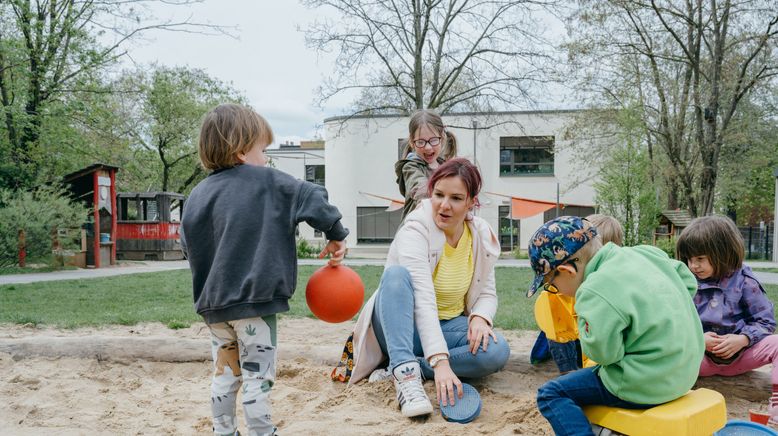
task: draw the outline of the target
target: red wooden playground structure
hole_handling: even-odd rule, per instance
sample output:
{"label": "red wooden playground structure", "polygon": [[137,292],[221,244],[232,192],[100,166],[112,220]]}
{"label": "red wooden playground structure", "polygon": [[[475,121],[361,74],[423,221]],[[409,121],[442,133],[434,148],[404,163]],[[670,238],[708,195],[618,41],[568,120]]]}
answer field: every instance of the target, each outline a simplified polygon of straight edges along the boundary
{"label": "red wooden playground structure", "polygon": [[118,217],[116,237],[117,245],[117,255],[119,259],[142,260],[176,260],[183,259],[179,233],[181,212],[185,198],[182,194],[167,192],[125,192],[116,194],[117,212]]}

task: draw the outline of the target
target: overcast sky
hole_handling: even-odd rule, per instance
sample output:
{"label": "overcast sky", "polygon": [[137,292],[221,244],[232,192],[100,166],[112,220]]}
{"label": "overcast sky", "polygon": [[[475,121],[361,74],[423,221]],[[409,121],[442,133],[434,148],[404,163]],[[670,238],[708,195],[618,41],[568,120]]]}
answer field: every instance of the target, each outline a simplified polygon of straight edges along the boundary
{"label": "overcast sky", "polygon": [[312,138],[325,117],[338,113],[336,108],[323,112],[313,105],[314,90],[320,82],[322,77],[331,71],[331,59],[324,59],[305,47],[303,32],[296,30],[315,20],[317,11],[309,11],[295,0],[207,0],[186,9],[161,5],[153,12],[160,18],[172,16],[183,17],[192,14],[192,20],[238,28],[229,31],[239,39],[224,36],[211,36],[177,32],[159,32],[148,35],[145,41],[139,41],[129,48],[132,61],[143,64],[154,62],[170,66],[189,66],[203,69],[211,76],[232,84],[238,90],[247,96],[251,105],[269,121],[279,142]]}
{"label": "overcast sky", "polygon": [[[153,12],[159,19],[191,17],[191,21],[206,22],[233,28],[228,31],[237,37],[205,35],[177,32],[156,32],[129,47],[130,57],[127,61],[143,64],[154,62],[170,66],[187,66],[203,69],[211,76],[227,82],[248,97],[250,104],[270,122],[279,143],[289,140],[311,139],[322,130],[317,130],[325,117],[342,114],[349,101],[344,97],[337,101],[332,101],[322,110],[314,106],[314,93],[322,78],[331,73],[334,55],[321,56],[305,46],[304,35],[298,28],[304,28],[327,10],[309,10],[301,5],[298,0],[206,0],[202,3],[185,8],[156,3]],[[545,93],[543,109],[568,107],[563,98],[556,98],[560,103],[553,103],[549,93]],[[557,35],[564,33],[562,23],[552,19],[545,27]]]}

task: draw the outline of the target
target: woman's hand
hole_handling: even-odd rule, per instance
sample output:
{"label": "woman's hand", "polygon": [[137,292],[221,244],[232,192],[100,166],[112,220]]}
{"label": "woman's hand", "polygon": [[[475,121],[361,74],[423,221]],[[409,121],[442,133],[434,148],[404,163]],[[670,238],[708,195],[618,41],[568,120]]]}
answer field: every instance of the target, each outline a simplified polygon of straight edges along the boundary
{"label": "woman's hand", "polygon": [[723,359],[729,359],[736,353],[749,344],[750,340],[747,336],[739,334],[728,334],[718,337],[721,339],[720,343],[713,347],[712,352],[719,357]]}
{"label": "woman's hand", "polygon": [[705,350],[709,352],[713,352],[713,349],[722,342],[723,339],[724,338],[713,332],[705,332],[704,335],[705,346]]}
{"label": "woman's hand", "polygon": [[443,360],[438,362],[434,369],[437,398],[438,404],[451,405],[455,405],[454,385],[457,389],[458,398],[463,398],[463,389],[462,384],[451,368],[448,360]]}
{"label": "woman's hand", "polygon": [[330,259],[328,263],[329,266],[338,266],[344,258],[347,251],[345,240],[343,241],[330,240],[319,254],[319,259],[324,258],[328,254],[330,254]]}
{"label": "woman's hand", "polygon": [[490,336],[493,338],[495,343],[497,343],[497,336],[484,318],[476,315],[471,318],[468,328],[468,343],[470,352],[475,355],[480,344],[482,347],[483,351],[487,351]]}

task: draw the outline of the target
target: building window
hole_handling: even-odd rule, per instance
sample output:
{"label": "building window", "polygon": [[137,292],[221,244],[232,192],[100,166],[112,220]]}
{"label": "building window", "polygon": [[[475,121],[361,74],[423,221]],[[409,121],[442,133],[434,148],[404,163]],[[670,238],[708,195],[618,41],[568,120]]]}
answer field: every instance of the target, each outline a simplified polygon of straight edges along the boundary
{"label": "building window", "polygon": [[357,207],[357,243],[390,243],[393,239],[396,232],[402,222],[402,209],[388,212],[386,206],[382,207]]}
{"label": "building window", "polygon": [[309,182],[317,184],[325,187],[325,165],[305,165],[305,180]]}
{"label": "building window", "polygon": [[501,249],[503,251],[514,251],[512,250],[520,245],[519,238],[520,235],[519,230],[520,220],[514,220],[509,218],[510,206],[505,205],[498,207],[499,225],[499,234]]}
{"label": "building window", "polygon": [[319,238],[323,237],[323,232],[318,230],[315,230],[314,228],[314,237]]}
{"label": "building window", "polygon": [[554,136],[523,136],[521,137],[500,137],[500,176],[554,176]]}

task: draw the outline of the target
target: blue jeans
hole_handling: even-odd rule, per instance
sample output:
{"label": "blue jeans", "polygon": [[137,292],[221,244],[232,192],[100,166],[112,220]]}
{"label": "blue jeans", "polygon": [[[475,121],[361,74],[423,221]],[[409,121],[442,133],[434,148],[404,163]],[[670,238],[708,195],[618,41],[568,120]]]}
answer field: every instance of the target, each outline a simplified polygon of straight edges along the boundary
{"label": "blue jeans", "polygon": [[567,373],[581,368],[579,347],[580,347],[578,340],[563,343],[550,340],[548,340],[550,352],[558,368],[560,373]]}
{"label": "blue jeans", "polygon": [[[414,292],[411,277],[407,269],[401,266],[391,266],[384,271],[376,298],[372,318],[372,325],[382,350],[389,358],[389,368],[393,369],[400,364],[415,360],[419,360],[424,378],[429,380],[434,379],[434,372],[425,358],[420,339],[414,321]],[[456,376],[467,378],[479,378],[501,370],[507,361],[510,354],[510,350],[507,341],[499,332],[494,332],[498,339],[496,343],[491,339],[486,352],[479,346],[475,355],[470,352],[467,339],[468,321],[467,316],[460,316],[447,320],[440,320],[440,326],[449,351],[449,363]]]}
{"label": "blue jeans", "polygon": [[540,412],[550,423],[556,435],[593,435],[592,428],[581,407],[588,405],[598,405],[634,409],[645,409],[655,406],[638,404],[622,400],[609,392],[605,387],[597,373],[598,367],[581,369],[561,376],[542,385],[538,390],[537,402]]}

